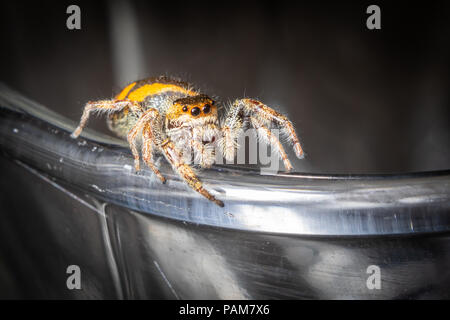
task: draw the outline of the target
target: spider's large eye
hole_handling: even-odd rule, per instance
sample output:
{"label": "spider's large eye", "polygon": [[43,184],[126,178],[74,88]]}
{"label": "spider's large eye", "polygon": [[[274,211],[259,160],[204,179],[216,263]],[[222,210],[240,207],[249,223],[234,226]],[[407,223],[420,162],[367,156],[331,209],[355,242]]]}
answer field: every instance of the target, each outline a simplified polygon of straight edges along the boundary
{"label": "spider's large eye", "polygon": [[188,110],[187,106],[183,106],[182,111],[185,112]]}
{"label": "spider's large eye", "polygon": [[200,109],[197,107],[195,107],[191,109],[191,114],[194,116],[196,116],[200,114]]}
{"label": "spider's large eye", "polygon": [[211,108],[212,107],[208,104],[206,104],[207,105],[204,105],[202,110],[204,111],[202,112],[206,114],[210,112]]}

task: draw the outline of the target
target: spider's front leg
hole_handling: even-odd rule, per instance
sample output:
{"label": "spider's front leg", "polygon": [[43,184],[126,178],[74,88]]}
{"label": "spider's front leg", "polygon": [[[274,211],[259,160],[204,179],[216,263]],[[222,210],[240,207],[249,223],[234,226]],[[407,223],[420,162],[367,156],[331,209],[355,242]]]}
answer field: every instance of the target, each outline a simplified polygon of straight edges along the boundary
{"label": "spider's front leg", "polygon": [[204,188],[202,183],[197,177],[195,173],[191,167],[183,162],[182,155],[176,148],[174,143],[170,139],[166,139],[161,145],[161,149],[162,149],[167,159],[174,169],[189,186],[197,192],[209,200],[212,201],[221,207],[225,207],[224,206],[223,202],[217,199],[212,195]]}
{"label": "spider's front leg", "polygon": [[291,170],[292,166],[287,158],[287,156],[278,138],[270,132],[271,124],[275,124],[281,128],[287,136],[289,141],[293,144],[293,148],[298,158],[301,159],[305,156],[292,124],[285,116],[281,114],[257,100],[251,99],[239,99],[234,102],[226,117],[224,125],[222,129],[223,133],[223,152],[227,160],[233,161],[237,145],[236,141],[244,125],[244,121],[248,120],[251,125],[257,130],[259,136],[274,147],[279,154],[283,161],[287,170]]}
{"label": "spider's front leg", "polygon": [[162,128],[161,123],[161,118],[159,113],[156,109],[152,108],[144,112],[137,122],[129,132],[127,138],[133,155],[135,160],[135,167],[136,171],[140,171],[140,159],[136,141],[141,133],[142,139],[142,154],[144,162],[148,165],[164,184],[166,180],[154,164],[152,158],[153,144],[159,145],[161,141],[161,132]]}
{"label": "spider's front leg", "polygon": [[132,101],[126,100],[99,100],[101,101],[88,102],[85,107],[79,124],[78,126],[71,135],[72,138],[77,138],[81,133],[83,129],[86,125],[90,115],[91,111],[110,112],[117,112],[125,108],[125,107],[129,107],[132,111],[138,114],[142,112],[141,106],[137,103]]}

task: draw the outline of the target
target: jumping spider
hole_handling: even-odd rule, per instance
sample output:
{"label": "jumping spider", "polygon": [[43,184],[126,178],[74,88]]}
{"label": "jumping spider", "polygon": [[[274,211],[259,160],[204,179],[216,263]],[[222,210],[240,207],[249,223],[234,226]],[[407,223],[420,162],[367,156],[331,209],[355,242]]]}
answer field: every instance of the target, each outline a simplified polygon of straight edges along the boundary
{"label": "jumping spider", "polygon": [[79,125],[72,134],[73,139],[78,137],[87,123],[90,113],[96,111],[108,113],[108,127],[119,136],[127,139],[134,157],[136,170],[140,171],[140,160],[137,146],[140,142],[143,160],[164,184],[165,179],[153,162],[153,150],[162,153],[174,169],[190,187],[208,199],[223,207],[223,202],[217,199],[205,189],[188,162],[183,158],[182,147],[187,145],[191,147],[199,164],[203,168],[211,166],[215,160],[215,147],[217,146],[227,160],[233,161],[237,146],[237,139],[243,128],[251,126],[256,129],[259,138],[270,144],[279,155],[288,171],[293,168],[282,145],[276,136],[272,134],[269,128],[274,124],[282,129],[293,146],[296,156],[301,159],[304,154],[292,124],[287,118],[257,100],[249,99],[239,99],[234,102],[223,119],[219,118],[217,105],[209,96],[201,94],[186,83],[167,77],[144,79],[130,84],[112,100],[88,102],[84,109]]}

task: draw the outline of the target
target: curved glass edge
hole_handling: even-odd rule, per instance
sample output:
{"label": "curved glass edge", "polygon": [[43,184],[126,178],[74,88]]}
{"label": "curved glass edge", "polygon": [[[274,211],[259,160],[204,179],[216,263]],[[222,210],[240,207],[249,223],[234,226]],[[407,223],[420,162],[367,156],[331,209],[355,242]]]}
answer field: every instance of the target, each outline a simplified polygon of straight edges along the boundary
{"label": "curved glass edge", "polygon": [[3,153],[34,170],[44,173],[57,182],[91,194],[99,199],[145,213],[181,220],[186,222],[242,230],[301,235],[334,236],[353,236],[441,232],[450,230],[450,171],[442,171],[396,175],[332,175],[295,173],[291,174],[260,175],[259,171],[228,166],[217,166],[211,169],[199,171],[199,176],[209,190],[225,203],[225,207],[221,208],[199,196],[182,182],[162,157],[156,158],[161,171],[168,179],[167,184],[162,185],[149,169],[145,168],[138,174],[134,172],[132,156],[125,142],[87,129],[78,139],[71,139],[70,132],[75,128],[75,123],[26,98],[0,83],[0,143]]}

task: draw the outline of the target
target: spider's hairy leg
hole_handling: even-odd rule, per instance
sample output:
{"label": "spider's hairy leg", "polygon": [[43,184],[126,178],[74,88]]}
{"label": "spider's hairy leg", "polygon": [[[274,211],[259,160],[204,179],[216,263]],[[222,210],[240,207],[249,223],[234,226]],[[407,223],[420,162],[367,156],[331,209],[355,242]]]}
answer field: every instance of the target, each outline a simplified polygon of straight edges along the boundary
{"label": "spider's hairy leg", "polygon": [[92,111],[109,112],[116,112],[121,110],[126,107],[129,107],[133,112],[138,113],[142,112],[141,106],[137,103],[132,101],[126,100],[102,100],[98,101],[88,102],[85,107],[79,124],[78,126],[71,135],[72,138],[77,138],[81,133],[83,129],[86,125],[89,118],[89,116]]}
{"label": "spider's hairy leg", "polygon": [[140,171],[140,159],[136,141],[140,134],[142,135],[142,152],[144,161],[154,172],[164,184],[165,179],[153,163],[152,158],[152,144],[154,143],[158,144],[160,134],[159,131],[161,127],[160,114],[156,109],[152,108],[145,111],[141,116],[137,122],[129,132],[127,138],[134,158],[136,171]]}
{"label": "spider's hairy leg", "polygon": [[190,187],[203,196],[209,200],[212,201],[221,207],[225,207],[224,206],[223,202],[217,199],[212,195],[204,188],[202,183],[197,177],[195,173],[191,167],[183,162],[181,153],[177,150],[173,142],[168,139],[161,144],[161,148],[163,151],[167,159],[174,169]]}
{"label": "spider's hairy leg", "polygon": [[235,104],[233,104],[227,114],[225,120],[224,124],[222,128],[222,133],[223,137],[221,141],[222,147],[222,153],[225,157],[227,161],[233,161],[235,156],[236,150],[238,147],[237,139],[242,129],[244,124],[244,120],[240,108]]}
{"label": "spider's hairy leg", "polygon": [[279,155],[282,160],[287,171],[292,171],[293,167],[281,143],[277,137],[263,124],[256,118],[252,117],[251,120],[252,125],[257,131],[259,138],[262,139],[272,147],[272,150],[275,150]]}
{"label": "spider's hairy leg", "polygon": [[301,146],[293,125],[291,121],[285,116],[276,111],[257,100],[251,99],[242,99],[234,101],[233,106],[242,112],[237,112],[238,114],[240,113],[244,116],[251,116],[257,118],[260,122],[265,123],[268,128],[272,122],[281,127],[286,134],[289,141],[293,144],[293,148],[297,157],[300,159],[304,158],[304,152]]}
{"label": "spider's hairy leg", "polygon": [[142,154],[144,162],[150,167],[161,181],[163,183],[167,182],[166,181],[166,180],[160,172],[156,167],[153,162],[152,155],[152,147],[153,143],[152,132],[152,128],[150,123],[146,123],[143,130],[143,131]]}

